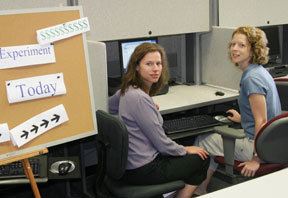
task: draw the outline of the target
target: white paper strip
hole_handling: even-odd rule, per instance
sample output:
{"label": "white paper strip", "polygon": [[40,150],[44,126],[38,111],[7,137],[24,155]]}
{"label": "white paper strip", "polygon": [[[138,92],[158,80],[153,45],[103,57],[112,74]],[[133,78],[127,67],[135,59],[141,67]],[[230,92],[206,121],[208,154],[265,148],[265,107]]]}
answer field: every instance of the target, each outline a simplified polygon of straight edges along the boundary
{"label": "white paper strip", "polygon": [[69,120],[68,116],[65,109],[63,105],[61,104],[38,115],[34,117],[19,125],[11,130],[11,137],[18,147],[20,147],[35,138],[53,128]]}
{"label": "white paper strip", "polygon": [[33,45],[14,46],[12,47],[1,47],[0,50],[0,69],[6,69],[10,68],[26,66],[42,64],[53,63],[55,62],[54,46],[50,44],[43,45],[35,44]]}
{"label": "white paper strip", "polygon": [[10,135],[8,125],[7,123],[3,123],[5,124],[0,124],[0,143],[8,141],[10,141]]}
{"label": "white paper strip", "polygon": [[45,44],[71,37],[85,32],[90,31],[90,27],[89,22],[87,17],[61,24],[54,26],[42,29],[36,31],[37,33],[37,39],[39,44]]}
{"label": "white paper strip", "polygon": [[25,78],[16,80],[6,81],[6,86],[8,101],[9,103],[13,103],[18,102],[30,100],[47,97],[50,97],[63,94],[66,94],[66,89],[64,81],[63,73],[56,73],[58,74],[53,74],[47,75],[28,78]]}

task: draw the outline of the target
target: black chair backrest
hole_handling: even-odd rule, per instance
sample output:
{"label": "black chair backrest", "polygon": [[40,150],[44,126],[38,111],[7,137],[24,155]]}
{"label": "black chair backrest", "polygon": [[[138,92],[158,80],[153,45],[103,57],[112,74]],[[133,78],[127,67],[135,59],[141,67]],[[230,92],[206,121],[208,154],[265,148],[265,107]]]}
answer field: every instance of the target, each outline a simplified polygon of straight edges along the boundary
{"label": "black chair backrest", "polygon": [[275,81],[278,92],[280,99],[282,110],[287,111],[288,111],[288,91],[287,93],[288,85],[288,79],[286,78],[277,78],[279,79],[275,79]]}
{"label": "black chair backrest", "polygon": [[288,113],[283,113],[269,121],[262,127],[258,134],[255,138],[256,146],[256,150],[259,157],[264,161],[268,163],[276,163],[281,164],[288,163]]}
{"label": "black chair backrest", "polygon": [[120,179],[123,175],[125,171],[128,153],[128,134],[127,129],[122,120],[121,121],[118,117],[101,110],[97,110],[96,113],[98,133],[99,139],[105,145],[106,151],[106,160],[105,164],[106,170],[106,174],[110,177],[114,179]]}

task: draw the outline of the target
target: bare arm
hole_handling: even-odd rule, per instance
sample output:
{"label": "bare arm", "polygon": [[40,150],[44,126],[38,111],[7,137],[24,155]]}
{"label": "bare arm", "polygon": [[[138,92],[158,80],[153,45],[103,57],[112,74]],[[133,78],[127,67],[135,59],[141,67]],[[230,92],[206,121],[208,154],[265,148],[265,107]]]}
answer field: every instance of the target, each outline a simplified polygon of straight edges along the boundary
{"label": "bare arm", "polygon": [[255,136],[256,136],[261,128],[267,121],[267,116],[266,101],[264,95],[258,94],[251,94],[249,97],[249,101],[251,109],[255,122]]}
{"label": "bare arm", "polygon": [[[264,95],[258,94],[251,94],[249,97],[249,101],[251,109],[255,122],[255,138],[256,136],[263,125],[267,122],[267,118],[266,101]],[[259,169],[260,165],[260,159],[257,157],[253,157],[251,161],[242,163],[238,166],[243,166],[243,168],[241,172],[242,175],[247,176],[254,176],[256,172]],[[254,153],[255,151],[255,145],[254,147]]]}

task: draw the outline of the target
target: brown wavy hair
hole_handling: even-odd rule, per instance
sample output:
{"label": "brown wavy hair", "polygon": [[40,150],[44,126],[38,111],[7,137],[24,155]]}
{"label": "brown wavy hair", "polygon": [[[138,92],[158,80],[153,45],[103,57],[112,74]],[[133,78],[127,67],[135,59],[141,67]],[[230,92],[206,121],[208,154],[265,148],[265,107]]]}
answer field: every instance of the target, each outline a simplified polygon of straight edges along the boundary
{"label": "brown wavy hair", "polygon": [[152,85],[149,91],[149,95],[152,96],[156,95],[161,89],[166,84],[167,84],[169,78],[168,65],[166,54],[164,50],[160,45],[153,43],[143,43],[136,47],[136,48],[132,54],[129,61],[127,69],[127,71],[122,78],[121,91],[121,95],[124,95],[130,85],[134,87],[142,89],[143,91],[147,93],[147,89],[144,84],[140,76],[136,70],[136,68],[147,53],[154,52],[159,52],[161,56],[162,68],[162,72],[158,81],[158,82],[152,84]]}
{"label": "brown wavy hair", "polygon": [[[233,32],[232,37],[232,39],[235,34],[243,34],[246,36],[249,43],[251,47],[252,57],[250,60],[250,63],[256,63],[260,65],[263,65],[268,63],[269,59],[268,55],[269,53],[269,48],[267,47],[267,43],[268,43],[266,35],[264,31],[258,28],[250,26],[241,26],[243,27],[239,27]],[[230,41],[228,46],[229,50],[229,57],[231,61],[231,53],[230,51],[232,43]],[[237,64],[234,65],[238,66]]]}

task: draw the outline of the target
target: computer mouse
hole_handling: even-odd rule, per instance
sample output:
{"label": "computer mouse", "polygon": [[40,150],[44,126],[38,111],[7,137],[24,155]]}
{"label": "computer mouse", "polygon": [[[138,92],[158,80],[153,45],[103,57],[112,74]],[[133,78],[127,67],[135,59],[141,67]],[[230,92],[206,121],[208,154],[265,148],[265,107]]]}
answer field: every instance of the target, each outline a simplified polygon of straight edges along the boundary
{"label": "computer mouse", "polygon": [[215,94],[217,96],[224,96],[225,95],[224,92],[220,91],[216,91]]}
{"label": "computer mouse", "polygon": [[70,169],[72,165],[72,164],[68,162],[64,162],[60,164],[59,163],[58,170],[58,171],[60,175],[64,175],[68,174]]}
{"label": "computer mouse", "polygon": [[214,116],[214,120],[215,119],[220,122],[225,123],[229,123],[227,124],[231,123],[231,119],[230,121],[226,116],[220,115],[216,115],[218,116]]}
{"label": "computer mouse", "polygon": [[224,116],[229,117],[227,116],[233,117],[233,114],[229,112],[224,114],[226,115]]}

